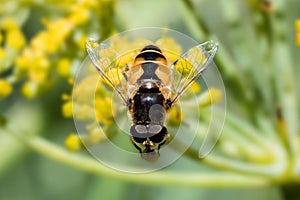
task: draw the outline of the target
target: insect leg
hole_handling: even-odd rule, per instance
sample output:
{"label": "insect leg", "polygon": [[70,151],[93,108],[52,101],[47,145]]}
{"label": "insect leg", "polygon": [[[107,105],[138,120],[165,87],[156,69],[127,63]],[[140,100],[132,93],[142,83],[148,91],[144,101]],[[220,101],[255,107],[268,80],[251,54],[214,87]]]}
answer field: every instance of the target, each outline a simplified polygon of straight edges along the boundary
{"label": "insect leg", "polygon": [[126,81],[128,81],[128,77],[127,73],[129,70],[129,66],[127,63],[126,65],[122,70],[122,74],[124,77]]}

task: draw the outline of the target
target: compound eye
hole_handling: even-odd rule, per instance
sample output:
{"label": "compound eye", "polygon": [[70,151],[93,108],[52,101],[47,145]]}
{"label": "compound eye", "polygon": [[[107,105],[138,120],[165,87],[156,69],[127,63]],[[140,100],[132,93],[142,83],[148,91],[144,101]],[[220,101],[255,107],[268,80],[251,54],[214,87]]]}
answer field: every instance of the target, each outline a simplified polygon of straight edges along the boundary
{"label": "compound eye", "polygon": [[168,133],[167,134],[167,129],[164,127],[162,127],[160,132],[156,134],[149,138],[152,142],[159,144],[163,142],[164,142],[165,139]]}
{"label": "compound eye", "polygon": [[136,132],[140,134],[144,134],[147,133],[147,129],[146,126],[142,125],[136,125],[135,128]]}
{"label": "compound eye", "polygon": [[160,125],[150,125],[149,130],[150,133],[155,134],[159,133],[162,129],[162,126]]}
{"label": "compound eye", "polygon": [[145,126],[141,125],[135,125],[131,126],[130,132],[132,136],[132,140],[137,143],[143,143],[146,139],[147,138],[145,132],[146,134],[147,130]]}

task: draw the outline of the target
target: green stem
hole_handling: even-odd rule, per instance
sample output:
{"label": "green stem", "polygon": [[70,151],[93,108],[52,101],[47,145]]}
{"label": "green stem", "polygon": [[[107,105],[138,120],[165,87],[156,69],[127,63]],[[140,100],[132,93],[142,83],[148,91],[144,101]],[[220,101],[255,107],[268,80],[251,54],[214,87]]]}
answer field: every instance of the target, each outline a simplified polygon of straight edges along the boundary
{"label": "green stem", "polygon": [[27,150],[26,146],[19,141],[17,140],[11,135],[4,133],[0,128],[0,176],[5,173],[6,170],[10,168],[9,167],[19,161],[18,159],[19,159],[27,153],[26,148]]}
{"label": "green stem", "polygon": [[284,1],[279,1],[275,12],[270,15],[270,21],[273,34],[273,43],[272,48],[274,80],[276,85],[277,92],[279,104],[281,104],[282,120],[285,129],[282,134],[282,140],[285,141],[287,152],[289,156],[289,168],[287,168],[287,176],[293,177],[297,172],[296,170],[299,154],[298,155],[299,149],[297,140],[299,129],[299,122],[298,124],[299,116],[298,112],[299,110],[296,88],[295,89],[296,83],[294,73],[295,68],[292,63],[290,47],[289,47],[287,38],[289,29],[285,26],[286,20],[284,14],[286,12],[282,6],[284,5]]}
{"label": "green stem", "polygon": [[49,158],[73,167],[95,174],[114,178],[130,182],[152,185],[177,185],[189,187],[237,187],[235,186],[244,187],[256,187],[269,185],[268,179],[261,177],[225,172],[205,173],[197,172],[184,173],[160,171],[146,174],[133,174],[116,171],[103,165],[99,162],[82,154],[72,153],[63,148],[37,136],[27,137],[19,137],[21,136],[10,132],[10,134],[14,134],[19,139],[35,151]]}

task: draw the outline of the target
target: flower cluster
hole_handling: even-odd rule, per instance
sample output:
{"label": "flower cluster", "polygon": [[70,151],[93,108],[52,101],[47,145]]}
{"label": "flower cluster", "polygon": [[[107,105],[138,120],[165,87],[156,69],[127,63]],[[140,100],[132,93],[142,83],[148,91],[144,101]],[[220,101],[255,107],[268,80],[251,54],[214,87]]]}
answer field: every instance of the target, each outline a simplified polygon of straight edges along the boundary
{"label": "flower cluster", "polygon": [[[13,61],[13,59],[21,50],[25,45],[26,43],[25,37],[21,30],[21,28],[17,21],[12,18],[5,18],[0,25],[0,74],[4,73],[8,70],[9,70],[12,65]],[[12,79],[8,77],[7,77],[0,79],[0,89],[1,87],[0,98],[2,98],[8,96],[12,91]]]}
{"label": "flower cluster", "polygon": [[[85,43],[89,35],[97,31],[96,37],[106,37],[102,22],[106,23],[108,11],[113,1],[83,0],[85,1],[74,1],[58,2],[50,6],[47,2],[36,5],[33,1],[26,4],[15,3],[13,8],[8,2],[2,6],[12,7],[0,19],[0,98],[5,98],[13,92],[15,84],[21,88],[21,94],[27,98],[32,99],[54,88],[59,80],[66,80],[70,85],[74,83],[75,72],[85,56]],[[85,120],[89,122],[86,128],[88,135],[81,138],[72,132],[66,140],[66,146],[73,151],[83,148],[82,142],[92,145],[111,136],[109,129],[115,125],[114,117],[125,110],[120,109],[118,103],[112,101],[112,92],[105,81],[101,79],[93,66],[89,66],[89,75],[75,85],[72,96],[68,94],[62,94],[62,115],[67,118],[74,118],[78,120]],[[146,45],[154,42],[141,38],[130,40],[125,36],[123,37],[115,37],[110,41],[111,49],[123,55],[116,59],[114,55],[109,55],[110,52],[100,51],[100,56],[106,59],[113,59],[117,69],[110,71],[109,77],[121,76],[121,69],[132,62],[137,53]],[[182,52],[182,48],[173,38],[165,36],[166,31],[154,43],[161,48],[170,63],[175,61]],[[50,9],[53,5],[58,12],[44,12],[40,20],[40,28],[29,33],[27,27],[31,20],[29,13],[31,3],[43,9]],[[174,127],[179,125],[184,116],[178,106],[169,112],[168,123]],[[200,92],[200,86],[195,83],[186,93],[188,97]],[[208,100],[210,95],[206,92],[202,96],[201,104],[209,105],[215,100]],[[179,72],[185,73],[193,66],[187,61],[182,61],[186,69],[175,69]],[[97,124],[104,126],[103,130],[97,129]],[[100,22],[100,24],[90,24],[94,22]]]}
{"label": "flower cluster", "polygon": [[[56,85],[68,82],[73,85],[73,78],[76,70],[85,56],[85,43],[88,34],[95,33],[94,36],[99,37],[106,37],[107,31],[110,27],[103,28],[103,23],[107,23],[102,19],[109,17],[113,1],[84,0],[84,1],[41,2],[29,1],[10,2],[12,1],[3,2],[1,11],[0,24],[0,99],[9,96],[17,88],[21,88],[21,94],[27,98],[32,99],[44,94],[50,90],[56,90]],[[63,116],[72,118],[73,114],[72,108],[73,104],[69,95],[63,93],[62,98],[65,102],[62,106],[62,112]],[[72,134],[67,139],[66,143],[72,151],[82,147],[80,140],[76,140],[77,135]],[[82,114],[82,118],[87,117],[83,114],[89,113],[91,108],[87,106],[79,108],[79,114]],[[97,99],[97,104],[106,109],[110,102],[107,99],[103,101]],[[41,16],[40,18],[30,14],[31,10],[41,10]],[[105,119],[101,119],[101,115],[97,114],[100,120],[108,124],[112,121]],[[36,26],[30,26],[34,20]],[[91,133],[96,131],[89,127]],[[84,93],[80,88],[78,91]]]}
{"label": "flower cluster", "polygon": [[[14,9],[6,9],[7,11],[0,21],[0,75],[5,72],[12,71],[11,75],[5,77],[0,81],[3,85],[5,81],[6,89],[2,91],[1,97],[7,96],[12,90],[6,88],[13,88],[13,84],[18,82],[22,83],[21,91],[24,96],[28,98],[33,98],[45,91],[52,88],[59,79],[70,79],[72,74],[72,67],[75,63],[80,61],[84,55],[83,51],[84,47],[84,43],[87,37],[86,31],[90,25],[90,19],[100,14],[94,10],[100,10],[101,3],[94,0],[87,0],[75,2],[56,2],[57,5],[49,5],[45,2],[40,4],[41,9],[51,9],[51,6],[55,6],[58,12],[46,12],[40,19],[42,29],[31,31],[36,32],[32,37],[28,37],[27,30],[25,28],[27,22],[31,20],[30,15],[23,15],[17,13],[21,12],[28,11],[31,4],[16,3]],[[9,3],[2,5],[9,7]]]}

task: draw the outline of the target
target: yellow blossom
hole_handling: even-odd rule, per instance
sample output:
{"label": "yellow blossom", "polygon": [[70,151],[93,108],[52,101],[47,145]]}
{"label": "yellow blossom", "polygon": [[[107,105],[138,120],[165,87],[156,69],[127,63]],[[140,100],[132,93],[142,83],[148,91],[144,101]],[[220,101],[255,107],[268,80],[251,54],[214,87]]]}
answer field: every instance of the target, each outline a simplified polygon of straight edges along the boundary
{"label": "yellow blossom", "polygon": [[46,52],[50,52],[54,51],[53,43],[51,42],[51,38],[47,32],[45,31],[41,31],[32,39],[31,44],[32,49],[36,51]]}
{"label": "yellow blossom", "polygon": [[299,46],[300,46],[300,32],[296,34],[296,45]]}
{"label": "yellow blossom", "polygon": [[15,29],[18,27],[16,20],[12,18],[5,18],[3,22],[2,23],[2,28],[6,30],[10,30]]}
{"label": "yellow blossom", "polygon": [[[73,103],[73,117],[79,120],[89,120],[94,118],[94,110],[92,106],[85,104],[81,104]],[[68,110],[69,112],[71,108],[69,106]],[[69,114],[70,116],[70,113],[66,113]],[[63,108],[65,106],[64,104]]]}
{"label": "yellow blossom", "polygon": [[62,107],[62,115],[67,118],[69,118],[73,117],[73,105],[72,101],[67,101],[69,102],[64,103]]}
{"label": "yellow blossom", "polygon": [[77,135],[73,133],[72,133],[66,138],[65,143],[66,147],[71,151],[74,152],[79,150],[82,149],[82,145],[83,146],[81,141],[78,135]]}
{"label": "yellow blossom", "polygon": [[57,71],[60,76],[64,77],[68,77],[70,74],[71,63],[69,59],[65,58],[63,58],[59,60],[57,67]]}
{"label": "yellow blossom", "polygon": [[181,111],[180,107],[176,106],[177,107],[173,107],[168,113],[168,119],[167,121],[168,125],[173,126],[179,126],[181,122],[184,117],[182,112]]}
{"label": "yellow blossom", "polygon": [[71,96],[65,93],[63,93],[61,97],[63,101],[64,100],[67,101],[65,100],[70,100],[71,98]]}
{"label": "yellow blossom", "polygon": [[15,29],[14,29],[10,31],[8,31],[7,36],[7,44],[8,46],[13,48],[16,49],[21,49],[25,44],[25,38],[22,32],[17,28]]}
{"label": "yellow blossom", "polygon": [[193,64],[186,59],[184,57],[183,59],[179,59],[175,66],[174,67],[175,72],[181,74],[183,76],[187,76],[192,68],[193,68]]}
{"label": "yellow blossom", "polygon": [[7,57],[7,53],[6,53],[5,49],[0,47],[0,59],[5,59]]}
{"label": "yellow blossom", "polygon": [[95,92],[95,83],[97,83],[99,79],[99,76],[96,72],[95,74],[87,77],[80,82],[73,90],[73,97],[76,102],[80,104],[84,104],[88,103],[94,98]]}
{"label": "yellow blossom", "polygon": [[21,70],[25,70],[29,69],[32,65],[32,60],[34,55],[32,54],[34,54],[31,49],[27,48],[25,48],[20,56],[16,58],[16,67]]}
{"label": "yellow blossom", "polygon": [[100,128],[98,124],[97,124],[94,123],[88,126],[87,127],[88,132],[89,130],[89,134],[82,138],[85,144],[89,146],[91,146],[97,144],[103,140],[104,139],[106,139],[106,135],[103,131],[102,128]]}
{"label": "yellow blossom", "polygon": [[299,46],[300,46],[300,19],[296,20],[295,27],[296,25],[296,45]]}
{"label": "yellow blossom", "polygon": [[88,36],[86,35],[81,35],[77,40],[77,45],[78,45],[80,49],[85,49],[85,44],[88,38]]}
{"label": "yellow blossom", "polygon": [[30,99],[36,97],[38,93],[38,87],[39,87],[37,83],[35,82],[27,82],[22,86],[21,90],[22,94],[26,97]]}
{"label": "yellow blossom", "polygon": [[10,83],[6,80],[2,79],[0,79],[0,98],[2,98],[8,96],[12,91],[12,87]]}
{"label": "yellow blossom", "polygon": [[300,19],[296,20],[296,32],[299,33],[300,33]]}
{"label": "yellow blossom", "polygon": [[82,6],[77,6],[73,11],[69,18],[70,22],[72,22],[77,25],[79,25],[83,24],[87,21],[89,17],[89,13],[88,9]]}
{"label": "yellow blossom", "polygon": [[29,70],[29,80],[37,83],[41,83],[46,81],[47,80],[48,72],[47,70],[44,70],[40,68],[36,67],[35,67]]}
{"label": "yellow blossom", "polygon": [[182,51],[182,49],[178,43],[172,38],[166,37],[162,37],[164,38],[159,39],[155,42],[157,46],[162,48],[162,50],[168,61],[173,62],[177,60],[179,55],[181,55]]}
{"label": "yellow blossom", "polygon": [[202,94],[199,100],[199,106],[201,107],[205,107],[211,105],[215,103],[219,103],[222,99],[222,93],[219,89],[213,88],[208,89],[204,94]]}
{"label": "yellow blossom", "polygon": [[201,87],[197,82],[193,82],[191,86],[188,88],[187,93],[189,93],[196,94],[200,92],[201,88]]}
{"label": "yellow blossom", "polygon": [[95,107],[95,109],[97,121],[105,125],[110,125],[113,121],[113,111],[111,99],[108,97],[104,98],[96,98]]}
{"label": "yellow blossom", "polygon": [[35,68],[39,68],[45,70],[47,70],[49,68],[50,64],[50,62],[48,58],[47,59],[47,55],[39,54],[41,55],[34,55],[34,58],[33,63],[32,63]]}
{"label": "yellow blossom", "polygon": [[71,85],[75,84],[74,83],[74,78],[71,77],[67,79],[67,82]]}
{"label": "yellow blossom", "polygon": [[131,63],[133,61],[135,57],[135,53],[134,52],[130,52],[128,53],[127,53],[119,57],[115,60],[115,64],[116,64],[118,68],[122,68],[126,66],[126,65]]}

